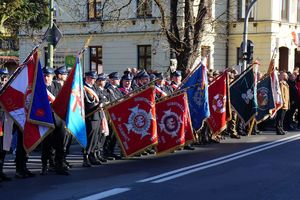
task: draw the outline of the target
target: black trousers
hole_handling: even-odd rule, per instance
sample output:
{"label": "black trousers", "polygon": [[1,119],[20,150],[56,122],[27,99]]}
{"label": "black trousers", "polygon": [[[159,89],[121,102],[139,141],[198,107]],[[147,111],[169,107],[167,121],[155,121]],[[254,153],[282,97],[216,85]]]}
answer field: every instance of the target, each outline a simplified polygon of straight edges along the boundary
{"label": "black trousers", "polygon": [[294,120],[293,121],[293,117],[295,113],[297,108],[297,104],[295,103],[292,104],[291,102],[291,106],[289,110],[288,109],[285,115],[285,118],[283,124],[284,128],[288,130],[288,129],[292,128],[291,126]]}
{"label": "black trousers", "polygon": [[16,131],[18,137],[17,142],[16,157],[15,162],[16,160],[16,171],[21,172],[22,172],[27,168],[26,164],[28,159],[27,154],[24,148],[23,143],[23,134],[15,124],[14,127]]}
{"label": "black trousers", "polygon": [[282,133],[284,131],[283,126],[283,124],[285,116],[287,110],[280,109],[277,113],[276,118],[276,132],[278,133]]}
{"label": "black trousers", "polygon": [[99,120],[96,121],[86,120],[86,124],[87,140],[87,146],[84,152],[86,154],[94,153],[95,149],[96,149],[98,140],[99,140],[99,136],[100,122]]}
{"label": "black trousers", "polygon": [[51,133],[43,140],[42,145],[42,153],[41,157],[42,163],[43,165],[47,165],[48,162],[51,158],[57,165],[61,166],[63,164],[64,156],[64,141],[66,132],[63,123],[59,118],[55,117],[55,128],[53,132]]}

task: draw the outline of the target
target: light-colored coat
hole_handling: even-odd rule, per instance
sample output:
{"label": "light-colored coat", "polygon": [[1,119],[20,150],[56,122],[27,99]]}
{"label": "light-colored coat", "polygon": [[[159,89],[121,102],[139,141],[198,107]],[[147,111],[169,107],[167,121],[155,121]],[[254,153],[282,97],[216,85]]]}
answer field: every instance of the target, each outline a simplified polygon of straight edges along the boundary
{"label": "light-colored coat", "polygon": [[280,81],[280,85],[282,97],[283,103],[282,109],[284,110],[288,110],[290,107],[290,102],[289,87],[288,83],[285,81]]}

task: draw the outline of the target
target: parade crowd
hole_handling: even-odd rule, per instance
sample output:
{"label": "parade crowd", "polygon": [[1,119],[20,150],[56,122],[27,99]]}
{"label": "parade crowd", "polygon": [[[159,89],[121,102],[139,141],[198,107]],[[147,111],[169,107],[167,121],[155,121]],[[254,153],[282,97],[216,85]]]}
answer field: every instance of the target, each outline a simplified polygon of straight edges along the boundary
{"label": "parade crowd", "polygon": [[[106,162],[124,158],[109,120],[108,121],[108,131],[104,131],[105,125],[100,123],[104,116],[102,112],[98,108],[119,100],[137,89],[147,85],[152,81],[155,85],[156,100],[171,94],[181,85],[182,79],[182,75],[181,71],[175,71],[167,74],[154,71],[138,70],[135,68],[129,68],[121,74],[114,72],[107,75],[103,73],[99,74],[95,71],[89,71],[84,74],[84,101],[85,113],[92,113],[85,118],[87,138],[87,147],[82,149],[83,160],[82,167],[89,167],[99,165]],[[42,167],[39,175],[47,175],[49,171],[53,171],[61,175],[69,175],[72,165],[68,162],[66,158],[70,151],[73,139],[71,134],[67,131],[62,120],[53,113],[53,117],[55,124],[55,130],[43,140],[40,145]],[[283,102],[282,106],[275,116],[275,122],[276,134],[283,135],[290,131],[300,129],[300,81],[299,68],[295,68],[293,72],[283,72],[278,73]],[[221,132],[216,134],[212,134],[209,126],[205,120],[200,130],[194,132],[195,140],[193,144],[185,145],[183,148],[187,150],[194,150],[194,145],[213,143],[218,143],[227,136],[235,139],[239,139],[243,136],[261,134],[260,130],[264,130],[267,123],[258,124],[254,121],[252,125],[247,125],[240,119],[236,112],[232,109],[231,114],[231,119],[227,121],[227,128]],[[57,96],[68,77],[68,72],[67,68],[63,66],[56,69],[45,67],[42,69],[47,90],[50,96]],[[15,124],[13,128],[13,133],[17,135],[17,141],[15,159],[16,169],[15,178],[26,178],[36,176],[27,167],[27,163],[29,156],[24,149],[23,144],[22,133]],[[3,168],[7,151],[3,150],[3,133],[0,141],[0,181],[5,181],[12,180],[4,173]],[[216,70],[208,70],[207,74],[208,82],[213,82],[216,77],[220,76],[223,72]],[[2,87],[7,82],[10,74],[3,68],[0,72]],[[239,76],[238,72],[233,69],[227,69],[230,81],[232,81]],[[149,154],[155,154],[155,150],[152,147],[134,156],[145,156]],[[3,109],[1,113],[2,129],[4,131],[5,121],[5,117]],[[258,72],[257,79],[261,79],[264,75]]]}

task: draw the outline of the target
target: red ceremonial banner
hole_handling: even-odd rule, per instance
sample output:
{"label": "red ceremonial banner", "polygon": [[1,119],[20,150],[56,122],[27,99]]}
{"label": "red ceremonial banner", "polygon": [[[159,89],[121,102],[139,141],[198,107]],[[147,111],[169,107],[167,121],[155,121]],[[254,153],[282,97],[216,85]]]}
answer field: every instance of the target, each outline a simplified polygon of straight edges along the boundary
{"label": "red ceremonial banner", "polygon": [[107,107],[107,112],[112,122],[116,135],[118,139],[123,152],[126,157],[132,156],[158,143],[157,133],[156,131],[157,129],[155,115],[156,117],[155,102],[155,96],[153,87],[152,86],[137,94],[108,108]]}
{"label": "red ceremonial banner", "polygon": [[216,134],[221,132],[226,128],[227,122],[227,117],[229,113],[228,111],[227,113],[227,106],[226,106],[228,101],[227,90],[227,73],[225,72],[210,85],[208,89],[209,95],[210,116],[207,120],[209,126],[212,132],[212,134]]}
{"label": "red ceremonial banner", "polygon": [[192,123],[190,115],[190,112],[188,104],[188,98],[186,93],[183,94],[185,94],[184,98],[185,106],[184,123],[185,121],[184,125],[185,139],[185,144],[187,144],[191,143],[195,141],[195,138],[193,132]]}
{"label": "red ceremonial banner", "polygon": [[169,152],[179,147],[184,146],[185,142],[185,130],[184,132],[185,124],[186,105],[185,103],[186,99],[185,98],[185,92],[178,95],[167,99],[160,102],[156,104],[156,112],[158,127],[157,125],[158,144],[156,148],[158,153],[164,153]]}

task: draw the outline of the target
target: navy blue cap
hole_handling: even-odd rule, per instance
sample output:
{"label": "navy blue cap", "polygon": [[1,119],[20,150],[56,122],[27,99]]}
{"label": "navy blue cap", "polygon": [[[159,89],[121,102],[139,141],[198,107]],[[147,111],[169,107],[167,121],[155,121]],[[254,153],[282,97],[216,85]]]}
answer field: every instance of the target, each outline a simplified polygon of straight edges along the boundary
{"label": "navy blue cap", "polygon": [[177,77],[182,76],[182,75],[181,71],[176,70],[175,72],[171,73],[172,78],[173,77]]}
{"label": "navy blue cap", "polygon": [[117,72],[113,72],[108,75],[109,77],[109,79],[119,80],[120,78],[119,73]]}
{"label": "navy blue cap", "polygon": [[97,81],[105,81],[107,79],[107,75],[104,73],[102,73],[98,75]]}
{"label": "navy blue cap", "polygon": [[68,71],[66,67],[65,66],[61,66],[63,67],[60,67],[55,70],[55,74],[60,74],[64,75],[68,74]]}
{"label": "navy blue cap", "polygon": [[151,81],[156,79],[156,75],[154,74],[150,74],[150,79]]}
{"label": "navy blue cap", "polygon": [[155,73],[156,78],[161,80],[165,79],[164,75],[162,74],[164,73]]}
{"label": "navy blue cap", "polygon": [[46,68],[45,66],[42,70],[44,75],[54,74],[54,69],[46,66]]}
{"label": "navy blue cap", "polygon": [[127,70],[122,73],[124,74],[130,74],[131,72]]}
{"label": "navy blue cap", "polygon": [[122,80],[132,80],[133,78],[131,74],[129,72],[128,74],[124,74],[122,77]]}
{"label": "navy blue cap", "polygon": [[91,77],[93,79],[97,79],[98,77],[97,72],[95,71],[88,71],[90,72],[86,72],[85,75],[87,77]]}
{"label": "navy blue cap", "polygon": [[6,68],[1,68],[0,71],[0,76],[3,75],[9,75],[8,69]]}
{"label": "navy blue cap", "polygon": [[149,74],[145,71],[147,70],[143,70],[139,72],[136,76],[136,77],[141,79],[142,78],[150,78]]}

